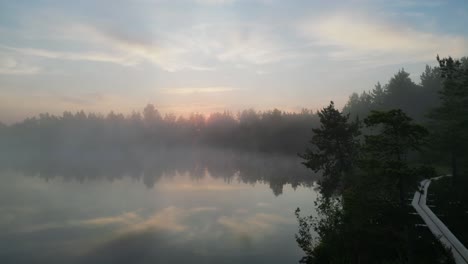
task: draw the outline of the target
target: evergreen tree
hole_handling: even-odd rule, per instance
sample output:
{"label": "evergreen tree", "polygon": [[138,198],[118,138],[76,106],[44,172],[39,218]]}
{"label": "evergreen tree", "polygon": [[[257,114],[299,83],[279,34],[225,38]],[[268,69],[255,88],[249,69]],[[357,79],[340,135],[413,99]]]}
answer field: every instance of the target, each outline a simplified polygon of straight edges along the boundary
{"label": "evergreen tree", "polygon": [[372,108],[376,110],[382,109],[384,105],[386,93],[385,94],[385,90],[380,83],[381,82],[378,82],[373,89],[370,94],[372,103]]}
{"label": "evergreen tree", "polygon": [[432,125],[434,132],[435,146],[440,149],[449,152],[451,157],[451,162],[452,174],[456,182],[459,177],[459,166],[460,160],[465,158],[467,154],[468,140],[468,64],[466,58],[461,60],[455,60],[450,57],[441,59],[437,57],[440,66],[441,76],[443,80],[443,87],[440,93],[440,106],[436,108],[431,112],[430,116],[433,121]]}
{"label": "evergreen tree", "polygon": [[406,159],[408,152],[414,150],[419,150],[429,132],[422,126],[412,123],[412,119],[405,114],[401,109],[387,111],[372,111],[370,115],[364,121],[367,127],[378,127],[378,133],[374,135],[365,135],[365,144],[366,158],[373,164],[378,164],[383,167],[386,173],[396,178],[397,182],[400,203],[402,206],[404,199],[405,182],[412,181],[408,179],[411,175],[411,170],[409,170]]}
{"label": "evergreen tree", "polygon": [[[403,183],[414,183],[418,180],[414,177],[417,171],[408,165],[405,156],[410,151],[419,149],[427,132],[424,128],[413,123],[411,119],[399,109],[388,111],[373,111],[365,121],[367,126],[378,129],[372,135],[366,135],[364,147],[360,149],[359,160],[351,164],[354,167],[340,196],[329,198],[322,196],[316,202],[318,217],[300,215],[300,210],[296,210],[296,214],[299,224],[299,232],[296,236],[296,240],[307,255],[300,261],[307,263],[427,263],[428,253],[420,254],[411,251],[411,242],[408,230],[407,208],[403,206]],[[435,253],[430,257],[437,258],[437,263],[452,263],[439,253]],[[431,243],[425,249],[438,248]],[[317,235],[316,241],[311,234],[312,229]],[[410,256],[418,261],[409,262]]]}
{"label": "evergreen tree", "polygon": [[389,83],[386,86],[386,95],[384,104],[385,106],[384,110],[397,109],[401,109],[407,113],[410,116],[414,117],[415,113],[414,108],[415,108],[414,103],[416,100],[416,98],[418,87],[411,79],[409,73],[402,69],[390,79]]}
{"label": "evergreen tree", "polygon": [[344,175],[349,172],[356,157],[358,142],[356,137],[359,135],[359,126],[358,121],[350,123],[348,121],[349,115],[342,115],[335,107],[332,101],[329,106],[323,109],[318,113],[321,125],[320,128],[313,129],[314,134],[310,142],[312,146],[306,149],[305,153],[299,156],[305,160],[302,164],[316,172],[322,171],[323,175],[323,179],[321,183],[322,193],[326,196],[331,195],[339,186],[342,182]]}

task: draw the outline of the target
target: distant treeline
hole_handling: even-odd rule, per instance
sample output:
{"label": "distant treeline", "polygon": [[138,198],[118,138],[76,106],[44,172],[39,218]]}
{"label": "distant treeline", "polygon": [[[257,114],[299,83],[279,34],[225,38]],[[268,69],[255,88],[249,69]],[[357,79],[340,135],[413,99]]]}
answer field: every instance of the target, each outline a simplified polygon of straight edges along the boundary
{"label": "distant treeline", "polygon": [[64,112],[62,116],[43,114],[9,126],[3,125],[0,129],[0,141],[1,149],[10,153],[19,151],[38,154],[83,151],[99,151],[103,150],[122,151],[131,151],[135,149],[152,149],[160,147],[205,146],[252,151],[289,153],[293,154],[303,151],[304,144],[310,137],[310,131],[317,123],[317,116],[313,111],[305,110],[299,113],[290,113],[277,110],[259,112],[252,110],[246,110],[234,115],[228,112],[211,114],[207,117],[201,114],[192,114],[187,118],[170,114],[162,116],[154,106],[150,104],[144,108],[142,113],[136,112],[126,116],[112,112],[105,116],[92,113],[87,114],[82,111],[76,113]]}
{"label": "distant treeline", "polygon": [[[298,113],[281,111],[277,109],[266,111],[245,110],[235,114],[229,112],[215,113],[208,116],[195,113],[187,117],[170,114],[163,115],[150,103],[142,111],[126,115],[112,112],[105,116],[100,114],[80,112],[75,113],[65,112],[60,116],[42,114],[8,126],[0,124],[0,148],[4,154],[27,153],[31,155],[43,155],[47,153],[60,153],[107,150],[118,151],[130,151],[135,148],[151,149],[159,147],[190,146],[206,146],[242,150],[294,154],[303,152],[312,132],[312,128],[319,126],[319,118],[314,111],[305,109]],[[342,111],[351,114],[351,118],[358,116],[363,120],[371,110],[401,109],[418,122],[425,122],[430,109],[439,105],[439,92],[442,86],[440,68],[426,66],[419,84],[412,81],[404,70],[399,70],[386,85],[377,84],[373,90],[359,94],[353,93]],[[468,58],[462,58],[461,63],[468,65]]]}

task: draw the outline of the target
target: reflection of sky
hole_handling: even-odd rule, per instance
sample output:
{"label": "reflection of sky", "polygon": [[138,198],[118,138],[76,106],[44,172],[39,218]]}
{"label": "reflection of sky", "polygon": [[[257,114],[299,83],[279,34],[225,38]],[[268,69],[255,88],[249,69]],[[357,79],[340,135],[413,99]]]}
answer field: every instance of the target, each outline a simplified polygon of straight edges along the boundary
{"label": "reflection of sky", "polygon": [[148,188],[129,177],[111,182],[101,181],[79,183],[56,178],[47,182],[37,177],[27,177],[13,173],[3,173],[1,177],[0,204],[0,257],[2,263],[36,262],[123,263],[173,263],[188,261],[192,263],[236,263],[244,261],[259,263],[294,263],[300,258],[301,253],[294,240],[297,224],[293,214],[296,207],[312,208],[315,195],[312,189],[299,187],[294,191],[289,185],[285,185],[283,195],[276,197],[271,191],[268,184],[258,183],[254,185],[245,184],[235,180],[227,183],[222,179],[205,176],[196,180],[186,174],[163,178],[152,188]]}

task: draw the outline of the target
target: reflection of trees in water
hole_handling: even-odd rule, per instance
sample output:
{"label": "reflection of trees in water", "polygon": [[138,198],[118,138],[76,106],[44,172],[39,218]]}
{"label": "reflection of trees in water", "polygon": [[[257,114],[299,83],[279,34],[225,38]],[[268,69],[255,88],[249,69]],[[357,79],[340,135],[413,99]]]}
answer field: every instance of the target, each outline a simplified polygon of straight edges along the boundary
{"label": "reflection of trees in water", "polygon": [[254,184],[258,182],[269,184],[275,195],[281,195],[284,184],[290,184],[295,190],[299,185],[310,186],[318,178],[301,165],[299,159],[293,156],[203,149],[171,149],[148,152],[129,151],[125,152],[116,152],[71,153],[56,155],[45,155],[33,158],[22,155],[16,155],[16,157],[3,157],[0,161],[0,167],[20,172],[28,176],[37,176],[47,180],[59,177],[80,182],[105,179],[111,181],[128,177],[143,182],[148,188],[152,188],[160,178],[183,174],[187,174],[193,180],[202,179],[208,175],[216,179],[222,179],[228,183],[237,181],[248,184]]}

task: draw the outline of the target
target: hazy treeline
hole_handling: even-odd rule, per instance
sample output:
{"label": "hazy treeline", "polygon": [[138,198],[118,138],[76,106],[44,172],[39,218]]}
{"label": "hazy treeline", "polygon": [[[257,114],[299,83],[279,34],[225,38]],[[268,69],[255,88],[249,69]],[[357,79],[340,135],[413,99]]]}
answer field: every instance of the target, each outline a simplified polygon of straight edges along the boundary
{"label": "hazy treeline", "polygon": [[283,112],[277,109],[270,111],[259,112],[252,110],[245,110],[235,115],[228,112],[220,113],[214,113],[208,116],[194,113],[188,117],[178,116],[171,114],[162,115],[153,105],[149,104],[144,109],[142,113],[136,112],[126,116],[112,112],[105,116],[81,111],[76,113],[65,112],[60,116],[45,114],[40,115],[9,126],[3,125],[0,129],[0,143],[3,150],[7,150],[10,154],[15,151],[28,151],[28,153],[57,153],[73,151],[97,151],[101,150],[128,151],[135,148],[140,149],[152,149],[156,147],[193,146],[206,146],[237,149],[250,151],[279,152],[295,154],[303,150],[304,144],[310,136],[310,131],[317,122],[316,114],[306,109],[299,113],[293,113]]}
{"label": "hazy treeline", "polygon": [[[433,67],[427,66],[420,76],[420,82],[416,83],[410,78],[410,74],[403,69],[399,71],[384,85],[377,83],[372,90],[365,91],[360,94],[354,93],[350,96],[348,102],[343,108],[343,112],[351,114],[351,117],[359,116],[360,119],[364,119],[372,110],[382,110],[401,109],[410,117],[419,122],[426,122],[431,109],[440,105],[440,92],[442,88],[442,81],[440,67],[437,66]],[[460,59],[463,68],[468,68],[468,58],[464,57]]]}
{"label": "hazy treeline", "polygon": [[[444,78],[447,84],[447,69],[443,72],[440,66],[431,67],[426,65],[425,71],[420,75],[420,82],[416,83],[410,78],[408,73],[403,69],[399,71],[384,85],[377,83],[374,89],[360,94],[353,93],[343,109],[343,113],[349,113],[352,120],[358,117],[363,121],[373,110],[386,111],[393,109],[400,109],[417,123],[424,125],[431,132],[428,140],[431,144],[425,146],[429,149],[421,154],[425,162],[429,162],[442,166],[452,163],[452,174],[456,175],[457,167],[462,167],[460,159],[466,155],[466,139],[464,135],[467,125],[467,116],[464,104],[465,97],[464,84],[444,90]],[[459,65],[452,64],[449,68],[461,75],[468,70],[468,57],[462,57],[456,61]],[[448,83],[456,77],[450,76]],[[458,80],[464,77],[457,76]]]}

